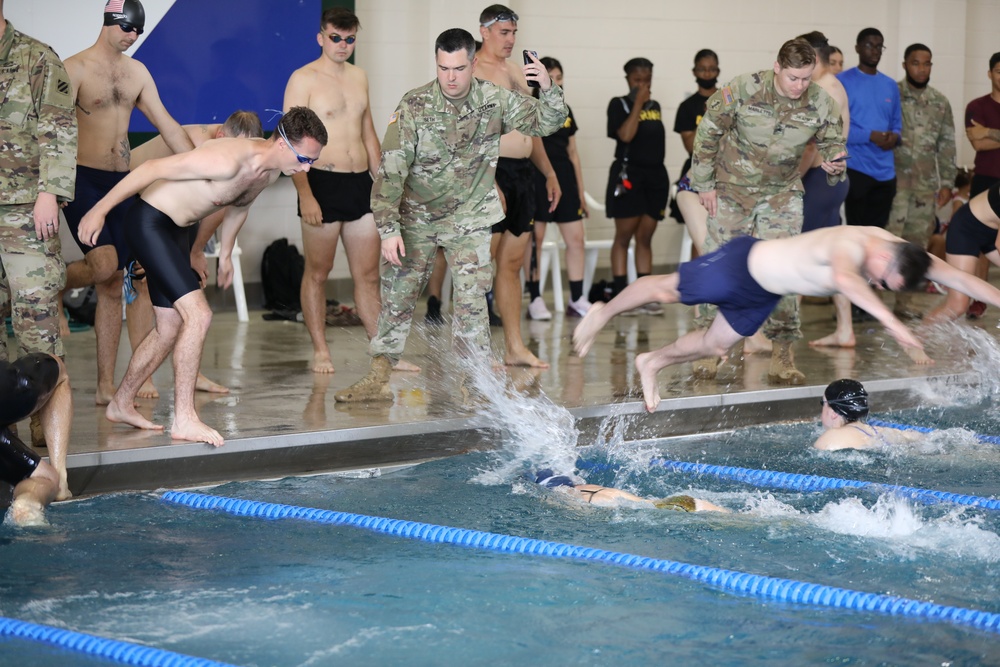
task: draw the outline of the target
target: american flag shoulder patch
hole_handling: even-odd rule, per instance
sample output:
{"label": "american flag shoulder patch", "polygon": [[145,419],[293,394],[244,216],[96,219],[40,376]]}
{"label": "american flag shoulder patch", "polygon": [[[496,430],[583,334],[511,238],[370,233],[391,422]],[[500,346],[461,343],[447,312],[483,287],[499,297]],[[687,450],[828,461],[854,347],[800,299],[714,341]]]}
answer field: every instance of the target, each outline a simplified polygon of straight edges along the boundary
{"label": "american flag shoulder patch", "polygon": [[731,105],[734,101],[734,97],[731,90],[731,87],[727,86],[722,88],[721,92],[723,100],[726,105]]}
{"label": "american flag shoulder patch", "polygon": [[389,122],[390,125],[398,121],[399,116],[399,112],[397,111],[392,113],[390,117]]}

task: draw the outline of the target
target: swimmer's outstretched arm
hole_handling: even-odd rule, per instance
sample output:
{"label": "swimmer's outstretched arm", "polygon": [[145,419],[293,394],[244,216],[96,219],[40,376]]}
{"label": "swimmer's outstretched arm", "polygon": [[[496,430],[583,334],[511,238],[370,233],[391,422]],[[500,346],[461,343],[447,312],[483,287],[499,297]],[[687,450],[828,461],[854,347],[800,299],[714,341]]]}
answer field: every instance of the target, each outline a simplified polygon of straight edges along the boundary
{"label": "swimmer's outstretched arm", "polygon": [[926,274],[927,278],[965,294],[975,299],[996,307],[1000,307],[1000,291],[988,283],[971,274],[966,273],[948,264],[935,256],[931,255],[931,264]]}

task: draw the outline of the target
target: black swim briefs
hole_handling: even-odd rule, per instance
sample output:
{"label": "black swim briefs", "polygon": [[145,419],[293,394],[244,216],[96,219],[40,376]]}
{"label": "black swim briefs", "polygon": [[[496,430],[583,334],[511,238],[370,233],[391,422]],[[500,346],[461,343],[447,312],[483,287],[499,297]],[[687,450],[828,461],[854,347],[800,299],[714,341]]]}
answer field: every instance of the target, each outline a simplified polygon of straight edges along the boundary
{"label": "black swim briefs", "polygon": [[82,218],[119,182],[131,172],[113,172],[77,165],[75,197],[62,209],[72,236],[81,250],[86,254],[99,247],[111,245],[115,247],[118,257],[118,270],[124,269],[131,259],[131,252],[125,237],[124,222],[125,216],[135,197],[130,197],[116,206],[105,216],[105,223],[94,246],[85,245],[79,240],[78,229]]}
{"label": "black swim briefs", "polygon": [[135,257],[145,270],[152,305],[169,309],[179,298],[200,288],[199,280],[190,263],[190,239],[187,227],[180,227],[168,216],[138,197],[126,216],[126,237]]}
{"label": "black swim briefs", "polygon": [[496,172],[496,184],[503,193],[506,203],[506,216],[504,220],[494,225],[492,229],[493,233],[500,233],[507,231],[516,236],[532,231],[535,211],[534,176],[534,168],[529,158],[517,159],[500,157]]}
{"label": "black swim briefs", "polygon": [[0,360],[0,479],[14,486],[33,474],[41,457],[17,438],[8,427],[32,414],[48,400],[58,383],[59,373],[58,362],[48,354],[32,353],[11,364]]}
{"label": "black swim briefs", "polygon": [[946,237],[946,253],[951,255],[970,256],[978,257],[982,253],[988,253],[996,250],[996,245],[998,229],[987,226],[975,217],[969,204],[965,204],[953,215],[949,224]]}
{"label": "black swim briefs", "polygon": [[[321,207],[323,223],[346,222],[355,221],[372,212],[370,201],[373,182],[368,172],[353,173],[335,172],[311,169],[306,173],[310,189]],[[301,206],[297,213],[301,218]]]}

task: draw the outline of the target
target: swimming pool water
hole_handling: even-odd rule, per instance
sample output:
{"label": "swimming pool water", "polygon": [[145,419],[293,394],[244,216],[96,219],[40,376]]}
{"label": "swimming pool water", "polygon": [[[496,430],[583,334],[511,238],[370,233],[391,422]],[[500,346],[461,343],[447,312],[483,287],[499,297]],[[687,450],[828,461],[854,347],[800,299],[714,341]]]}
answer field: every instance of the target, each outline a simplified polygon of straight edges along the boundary
{"label": "swimming pool water", "polygon": [[[612,566],[424,543],[300,521],[248,519],[165,504],[156,494],[117,494],[53,506],[50,529],[0,529],[5,568],[0,575],[0,614],[241,665],[462,665],[532,663],[600,665],[1000,664],[1000,636],[941,623],[770,602],[733,595],[687,580]],[[584,505],[520,479],[508,471],[532,468],[531,453],[521,449],[515,462],[507,450],[466,455],[372,476],[324,476],[222,485],[207,492],[220,495],[397,518],[535,538],[1000,612],[1000,518],[995,511],[917,505],[872,493],[833,491],[811,494],[750,488],[737,483],[680,474],[647,465],[651,456],[878,481],[989,496],[998,494],[999,446],[979,444],[962,431],[939,432],[915,450],[902,447],[864,453],[816,453],[807,446],[819,432],[813,423],[752,428],[715,436],[580,449],[583,460],[597,467],[587,481],[618,486],[652,498],[684,490],[727,506],[734,514],[688,514],[630,507],[601,508]],[[25,642],[0,642],[0,665],[106,664]],[[931,426],[968,423],[981,432],[1000,433],[979,405],[966,414],[923,410],[891,415],[892,420]]]}

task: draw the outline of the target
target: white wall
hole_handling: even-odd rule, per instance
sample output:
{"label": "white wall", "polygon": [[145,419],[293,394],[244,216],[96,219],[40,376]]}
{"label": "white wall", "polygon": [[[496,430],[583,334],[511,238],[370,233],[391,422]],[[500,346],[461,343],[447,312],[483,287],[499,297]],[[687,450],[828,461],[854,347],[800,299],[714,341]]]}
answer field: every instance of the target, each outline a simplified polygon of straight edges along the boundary
{"label": "white wall", "polygon": [[[934,49],[932,84],[949,97],[960,128],[966,102],[989,91],[986,75],[990,55],[1000,49],[996,28],[1000,14],[1000,0],[759,0],[703,0],[699,4],[677,0],[634,0],[621,4],[597,0],[509,0],[520,16],[518,46],[558,58],[565,67],[567,97],[581,129],[578,138],[587,189],[601,201],[615,143],[605,136],[607,101],[626,92],[622,64],[631,57],[644,56],[655,62],[653,94],[663,107],[668,130],[667,167],[675,179],[685,156],[679,137],[670,131],[677,105],[696,89],[691,71],[693,54],[704,47],[719,52],[722,81],[744,72],[771,67],[780,44],[789,38],[818,28],[845,52],[846,66],[857,65],[853,46],[858,30],[872,25],[884,32],[887,49],[880,68],[888,75],[900,79],[903,50],[909,43],[922,42]],[[463,27],[478,37],[478,12],[489,3],[464,0],[356,0],[362,27],[355,61],[370,75],[373,118],[380,134],[403,93],[434,78],[432,43],[441,30]],[[98,35],[101,0],[6,0],[5,12],[19,28],[51,44],[64,57],[89,46]],[[259,257],[270,240],[283,236],[301,240],[290,179],[282,179],[260,197],[241,236],[248,282],[259,281]],[[654,237],[655,263],[674,263],[681,228],[668,218]],[[610,238],[612,222],[595,218],[588,223],[589,237]],[[168,9],[171,0],[143,0],[150,23]],[[958,138],[960,164],[971,164],[973,153],[962,132]],[[348,277],[345,259],[339,256],[332,277]]]}

